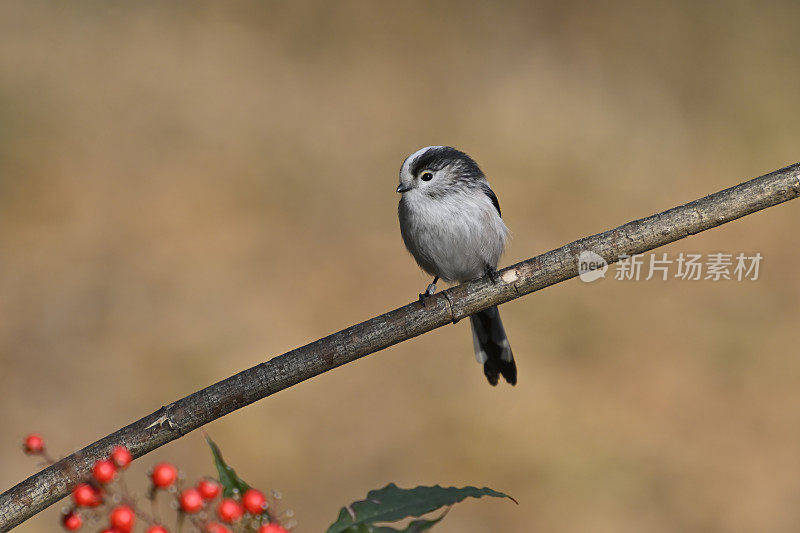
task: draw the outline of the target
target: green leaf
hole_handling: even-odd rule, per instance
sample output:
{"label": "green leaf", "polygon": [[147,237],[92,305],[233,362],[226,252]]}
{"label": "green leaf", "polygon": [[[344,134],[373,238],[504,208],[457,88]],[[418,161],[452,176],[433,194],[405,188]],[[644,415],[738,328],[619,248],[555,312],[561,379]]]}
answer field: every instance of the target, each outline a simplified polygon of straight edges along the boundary
{"label": "green leaf", "polygon": [[[431,487],[420,486],[413,489],[401,489],[392,483],[381,489],[370,491],[365,500],[355,502],[348,507],[342,508],[337,521],[328,528],[327,533],[386,533],[397,530],[385,527],[381,528],[374,526],[375,523],[390,523],[409,517],[418,517],[443,507],[452,505],[470,497],[479,498],[485,496],[511,498],[505,494],[488,488],[465,487],[461,488],[451,487],[445,488],[438,485]],[[432,521],[419,520],[411,523],[405,531],[412,532],[429,530],[438,520]],[[418,529],[408,529],[413,527]]]}
{"label": "green leaf", "polygon": [[206,435],[205,437],[211,449],[214,460],[219,476],[219,480],[223,487],[223,497],[232,497],[236,493],[241,495],[251,487],[240,478],[239,478],[234,469],[227,464],[222,457],[219,447]]}
{"label": "green leaf", "polygon": [[370,533],[421,533],[430,530],[433,526],[444,518],[448,511],[445,511],[440,517],[433,519],[418,519],[411,522],[409,524],[405,529],[400,530],[386,526],[377,526],[365,525]]}

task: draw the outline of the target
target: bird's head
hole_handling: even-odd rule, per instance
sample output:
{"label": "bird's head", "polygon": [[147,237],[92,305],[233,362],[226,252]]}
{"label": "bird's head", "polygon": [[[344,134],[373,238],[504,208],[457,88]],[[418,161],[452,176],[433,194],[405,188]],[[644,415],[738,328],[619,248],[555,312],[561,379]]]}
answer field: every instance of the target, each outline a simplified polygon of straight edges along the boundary
{"label": "bird's head", "polygon": [[414,191],[433,197],[438,197],[449,193],[461,187],[468,188],[476,186],[486,179],[475,161],[466,154],[452,147],[440,146],[430,146],[421,149],[406,158],[400,170],[398,192],[404,194]]}

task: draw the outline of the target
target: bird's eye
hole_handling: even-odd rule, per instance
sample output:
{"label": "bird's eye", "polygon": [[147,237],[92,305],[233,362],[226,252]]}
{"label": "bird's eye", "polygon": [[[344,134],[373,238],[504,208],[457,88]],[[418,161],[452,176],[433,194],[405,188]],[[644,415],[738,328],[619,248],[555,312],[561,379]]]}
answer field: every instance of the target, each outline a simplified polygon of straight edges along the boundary
{"label": "bird's eye", "polygon": [[423,181],[430,181],[433,177],[433,173],[425,171],[421,176],[420,176]]}

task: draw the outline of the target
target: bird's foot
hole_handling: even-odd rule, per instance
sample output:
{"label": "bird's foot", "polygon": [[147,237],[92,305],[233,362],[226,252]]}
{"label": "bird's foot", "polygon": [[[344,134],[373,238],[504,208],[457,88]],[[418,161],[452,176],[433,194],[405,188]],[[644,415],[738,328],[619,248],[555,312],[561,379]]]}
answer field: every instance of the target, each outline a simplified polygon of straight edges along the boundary
{"label": "bird's foot", "polygon": [[497,271],[494,267],[488,266],[486,268],[486,275],[491,279],[493,283],[497,283],[499,280],[499,276]]}
{"label": "bird's foot", "polygon": [[419,301],[424,305],[425,301],[424,303],[425,298],[432,296],[435,293],[436,289],[436,284],[434,283],[430,283],[425,291],[425,292],[419,294]]}

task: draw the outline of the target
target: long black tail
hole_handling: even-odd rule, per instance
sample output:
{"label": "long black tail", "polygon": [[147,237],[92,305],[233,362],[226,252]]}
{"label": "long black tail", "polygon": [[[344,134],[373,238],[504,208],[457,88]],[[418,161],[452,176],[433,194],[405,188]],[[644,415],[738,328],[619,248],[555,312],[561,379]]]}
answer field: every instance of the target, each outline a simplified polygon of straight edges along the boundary
{"label": "long black tail", "polygon": [[516,385],[517,371],[512,351],[505,332],[497,307],[495,306],[479,312],[470,316],[475,354],[478,362],[484,364],[484,372],[491,386],[497,385],[501,374],[509,384]]}

